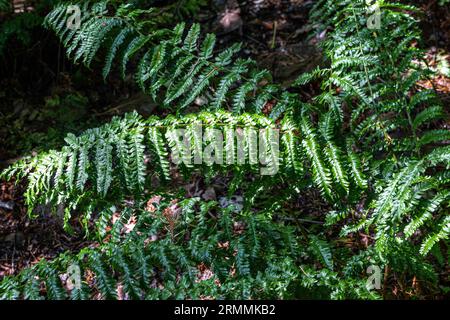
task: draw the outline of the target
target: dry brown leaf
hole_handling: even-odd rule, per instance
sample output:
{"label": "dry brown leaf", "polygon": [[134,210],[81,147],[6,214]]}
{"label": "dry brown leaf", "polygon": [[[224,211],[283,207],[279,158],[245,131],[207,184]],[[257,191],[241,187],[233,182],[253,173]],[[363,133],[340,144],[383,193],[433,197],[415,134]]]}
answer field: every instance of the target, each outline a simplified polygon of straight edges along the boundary
{"label": "dry brown leaf", "polygon": [[220,20],[220,24],[225,31],[228,32],[235,30],[241,27],[243,23],[243,22],[240,16],[240,10],[239,8],[237,9],[227,9]]}
{"label": "dry brown leaf", "polygon": [[214,273],[202,262],[201,264],[197,266],[199,273],[198,273],[196,282],[205,281],[211,279],[213,276],[214,278]]}
{"label": "dry brown leaf", "polygon": [[147,202],[145,210],[149,212],[155,212],[157,209],[154,204],[159,204],[162,199],[163,198],[159,195],[154,195],[156,196],[151,197]]}

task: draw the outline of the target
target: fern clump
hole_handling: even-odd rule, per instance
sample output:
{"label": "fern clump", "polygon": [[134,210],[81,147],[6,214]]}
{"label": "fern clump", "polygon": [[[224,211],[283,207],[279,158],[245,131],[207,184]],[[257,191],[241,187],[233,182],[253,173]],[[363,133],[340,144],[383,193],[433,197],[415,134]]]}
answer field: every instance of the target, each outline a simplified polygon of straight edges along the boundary
{"label": "fern clump", "polygon": [[[0,284],[0,296],[7,298],[120,298],[124,299],[187,298],[349,298],[377,299],[385,292],[367,287],[367,267],[375,266],[384,272],[385,284],[393,279],[418,279],[429,284],[430,291],[438,290],[438,269],[443,267],[450,229],[449,208],[449,133],[440,126],[449,117],[435,93],[416,86],[417,82],[434,74],[424,66],[415,7],[387,1],[380,2],[380,29],[367,28],[367,14],[373,14],[365,1],[321,1],[316,2],[310,14],[315,32],[328,31],[326,39],[320,43],[324,53],[324,63],[311,72],[301,74],[291,87],[285,88],[272,82],[270,72],[258,69],[254,61],[240,57],[238,43],[216,53],[214,34],[202,34],[199,24],[171,23],[162,17],[150,23],[147,18],[158,11],[106,1],[85,4],[85,10],[95,9],[96,15],[86,17],[79,29],[66,29],[67,3],[56,6],[46,19],[46,26],[55,31],[70,57],[87,65],[104,61],[103,75],[106,79],[117,63],[122,76],[130,71],[141,89],[162,106],[177,114],[145,119],[134,112],[77,136],[68,134],[65,147],[17,162],[2,173],[2,177],[28,181],[24,198],[32,217],[38,204],[64,208],[64,226],[69,232],[75,224],[82,224],[87,236],[101,242],[98,247],[85,249],[78,253],[66,253],[52,261],[43,261],[13,277],[7,277]],[[181,201],[177,183],[180,173],[186,179],[199,174],[208,182],[219,175],[232,176],[227,194],[241,193],[244,203],[240,210],[190,196]],[[83,279],[81,287],[71,290],[61,278],[72,264],[80,268]],[[305,209],[298,206],[299,199],[310,198],[316,190],[321,203],[310,216],[304,217]],[[302,101],[297,89],[309,83],[318,83],[321,92],[307,101]],[[262,112],[268,102],[275,104],[268,116]],[[185,109],[195,104],[201,111],[187,114]]]}
{"label": "fern clump", "polygon": [[[439,239],[448,238],[448,218],[445,213],[448,208],[448,180],[442,170],[448,169],[448,130],[426,129],[430,122],[437,122],[447,117],[441,104],[432,90],[421,90],[416,87],[416,82],[430,75],[430,71],[415,62],[422,60],[424,52],[411,44],[421,39],[416,21],[409,13],[417,11],[414,7],[395,3],[381,5],[383,23],[379,29],[372,30],[364,26],[366,20],[360,19],[368,13],[366,4],[362,1],[351,2],[319,1],[313,9],[312,16],[316,18],[320,31],[328,27],[335,28],[322,45],[329,64],[328,68],[319,68],[308,74],[301,75],[295,84],[302,85],[319,78],[324,92],[313,100],[321,106],[334,112],[336,121],[344,121],[343,105],[350,110],[350,126],[349,139],[359,142],[359,146],[369,158],[374,200],[369,205],[363,219],[356,225],[347,225],[343,230],[343,235],[360,230],[376,227],[376,243],[379,253],[389,252],[393,241],[403,241],[410,238],[425,221],[430,221],[429,228],[433,229],[432,224],[437,228],[420,245],[420,254],[427,254]],[[399,137],[394,136],[399,131],[405,133]],[[376,159],[373,155],[373,149],[379,153]],[[435,149],[429,154],[430,144]]]}

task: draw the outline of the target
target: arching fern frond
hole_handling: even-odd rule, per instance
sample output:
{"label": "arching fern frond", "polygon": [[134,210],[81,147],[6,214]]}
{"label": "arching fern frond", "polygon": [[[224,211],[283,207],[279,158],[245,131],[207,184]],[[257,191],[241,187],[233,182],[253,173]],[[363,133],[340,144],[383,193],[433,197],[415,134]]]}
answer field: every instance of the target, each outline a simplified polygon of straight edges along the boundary
{"label": "arching fern frond", "polygon": [[234,45],[217,54],[214,52],[216,35],[208,34],[202,37],[199,24],[194,24],[188,28],[181,22],[172,29],[162,27],[151,29],[144,26],[145,22],[133,18],[137,14],[141,14],[142,10],[131,5],[121,5],[111,14],[105,9],[109,1],[102,1],[91,6],[85,2],[82,12],[99,12],[93,16],[85,14],[81,20],[79,29],[68,29],[67,24],[67,4],[62,4],[53,9],[48,15],[45,23],[48,28],[53,29],[75,62],[79,60],[89,66],[100,50],[106,52],[102,76],[106,78],[111,71],[116,60],[122,74],[124,78],[130,61],[137,60],[137,68],[135,79],[141,89],[163,105],[175,109],[184,109],[200,98],[207,101],[211,109],[227,109],[239,112],[253,110],[260,111],[268,100],[277,99],[281,100],[282,87],[271,84],[270,72],[257,70],[254,61],[241,59],[236,57],[241,45]]}

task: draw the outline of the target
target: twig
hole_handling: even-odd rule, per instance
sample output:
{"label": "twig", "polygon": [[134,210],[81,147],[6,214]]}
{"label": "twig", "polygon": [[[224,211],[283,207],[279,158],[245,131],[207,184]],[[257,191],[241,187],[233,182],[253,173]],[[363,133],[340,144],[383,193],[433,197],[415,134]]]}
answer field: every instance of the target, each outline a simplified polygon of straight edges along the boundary
{"label": "twig", "polygon": [[273,49],[275,48],[275,44],[277,29],[277,21],[274,21],[273,26],[273,35],[271,45],[271,47],[269,48]]}

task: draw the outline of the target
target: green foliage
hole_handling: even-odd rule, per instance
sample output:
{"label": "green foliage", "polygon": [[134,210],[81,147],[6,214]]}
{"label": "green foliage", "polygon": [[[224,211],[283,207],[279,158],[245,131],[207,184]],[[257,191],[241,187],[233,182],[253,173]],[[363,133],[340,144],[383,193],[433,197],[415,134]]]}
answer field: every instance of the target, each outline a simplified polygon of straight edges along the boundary
{"label": "green foliage", "polygon": [[11,8],[11,4],[9,0],[0,0],[0,11],[4,12],[8,12]]}
{"label": "green foliage", "polygon": [[40,29],[44,20],[44,17],[48,9],[60,2],[59,0],[43,0],[33,4],[34,8],[34,11],[18,12],[13,12],[12,7],[12,1],[8,0],[0,0],[0,12],[2,15],[0,18],[0,55],[4,55],[7,50],[9,42],[15,41],[22,45],[27,46],[31,44],[36,31]]}
{"label": "green foliage", "polygon": [[[448,204],[448,179],[442,177],[442,170],[448,169],[448,147],[438,147],[449,140],[448,130],[428,129],[429,125],[447,117],[432,90],[417,90],[415,83],[429,75],[430,71],[414,61],[422,61],[423,51],[412,45],[414,41],[420,41],[420,34],[415,20],[410,13],[416,11],[413,7],[396,3],[380,3],[381,15],[381,28],[372,30],[365,26],[367,20],[362,18],[371,14],[363,1],[350,2],[344,1],[319,1],[315,6],[312,15],[319,26],[319,32],[327,27],[334,29],[322,45],[329,64],[328,68],[319,68],[308,74],[301,75],[295,84],[300,85],[321,78],[322,94],[314,98],[321,108],[329,109],[343,117],[343,104],[350,112],[350,134],[370,160],[371,183],[375,189],[372,202],[365,213],[365,217],[355,225],[347,225],[343,230],[343,235],[375,225],[376,231],[376,245],[380,253],[390,251],[391,240],[401,238],[406,222],[406,238],[410,238],[419,227],[429,221],[428,231],[436,229],[422,244],[420,252],[425,255],[437,241],[448,237],[448,220],[445,215]],[[358,181],[359,172],[355,171],[354,178]],[[429,155],[430,145],[435,148]]]}
{"label": "green foliage", "polygon": [[[3,178],[27,179],[26,202],[33,216],[37,205],[65,206],[65,229],[79,222],[102,243],[98,248],[87,248],[76,254],[66,254],[52,261],[41,263],[1,282],[0,295],[9,299],[42,297],[36,290],[44,280],[46,298],[87,298],[98,292],[103,298],[118,298],[118,287],[122,288],[127,298],[198,298],[206,296],[217,298],[379,298],[379,293],[365,288],[366,268],[375,264],[408,279],[416,278],[437,288],[437,265],[430,264],[430,254],[442,262],[441,246],[446,247],[450,229],[448,188],[450,163],[449,134],[439,126],[447,116],[434,92],[417,88],[416,82],[433,74],[420,63],[424,52],[417,48],[421,38],[414,15],[416,8],[381,0],[381,29],[367,29],[368,8],[365,1],[321,0],[316,3],[310,15],[317,31],[330,30],[322,44],[325,63],[308,74],[302,74],[288,91],[270,82],[270,73],[256,68],[252,61],[238,58],[239,45],[214,53],[215,35],[202,35],[198,23],[187,28],[183,22],[172,28],[160,27],[165,21],[156,21],[147,28],[148,16],[156,12],[131,5],[118,5],[113,13],[102,13],[110,2],[95,3],[100,14],[83,20],[80,30],[68,30],[65,26],[67,4],[58,6],[46,17],[46,24],[55,31],[74,60],[90,65],[96,57],[105,56],[104,78],[108,76],[115,61],[124,76],[130,61],[134,58],[137,68],[131,70],[140,87],[162,105],[178,111],[201,99],[200,113],[144,119],[132,113],[78,136],[68,135],[64,148],[20,161],[3,172]],[[142,209],[149,192],[167,192],[178,171],[187,179],[195,172],[208,178],[231,172],[230,195],[240,189],[245,200],[244,209],[237,212],[194,198],[167,203],[149,212]],[[280,137],[279,167],[265,133],[260,138],[268,148],[264,165],[274,175],[262,176],[256,158],[258,150],[251,142],[252,129],[279,129]],[[318,189],[327,208],[318,207],[311,228],[300,225],[302,219],[288,211],[289,204]],[[80,266],[85,277],[93,272],[95,281],[85,281],[80,290],[66,291],[56,275],[66,272],[70,260]],[[292,88],[319,81],[321,93],[308,102],[302,102]],[[218,157],[235,161],[194,161],[205,147],[214,143],[223,146],[224,154],[214,153]],[[367,239],[363,247],[353,250],[341,244],[361,236]],[[277,102],[269,117],[260,114],[267,101]],[[245,158],[238,158],[236,128],[244,146]],[[123,231],[132,216],[137,219],[136,228],[124,235]],[[181,145],[177,133],[181,128],[189,145]],[[119,221],[111,225],[111,219],[118,207],[121,214]],[[202,126],[206,141],[198,138],[195,127]],[[26,282],[31,273],[37,275],[36,284]],[[214,130],[220,132],[225,139],[214,140]]]}
{"label": "green foliage", "polygon": [[[36,299],[48,298],[53,299],[64,298],[79,299],[96,297],[130,299],[163,299],[174,298],[178,299],[210,297],[218,298],[259,297],[261,289],[265,298],[288,298],[290,293],[286,289],[291,285],[299,285],[300,274],[295,266],[298,250],[293,233],[293,228],[274,223],[264,214],[233,214],[229,208],[220,208],[215,202],[201,202],[199,198],[186,199],[178,203],[168,198],[164,198],[153,203],[158,208],[151,212],[125,207],[121,213],[122,217],[128,209],[137,217],[137,223],[132,233],[120,232],[116,238],[113,234],[107,241],[97,248],[86,248],[76,255],[65,254],[50,262],[42,261],[19,276],[4,278],[0,291],[2,298],[25,297]],[[67,270],[72,265],[79,266],[82,284],[79,288],[68,286],[69,280]],[[235,229],[236,222],[244,226],[245,232]],[[122,228],[123,224],[118,221],[112,226]],[[61,279],[56,276],[57,272],[64,275]],[[264,239],[264,246],[256,245]],[[119,287],[124,289],[119,297]],[[215,216],[212,220],[210,214]]]}
{"label": "green foliage", "polygon": [[[214,201],[205,202],[196,197],[179,201],[166,194],[152,196],[147,205],[147,210],[128,206],[112,209],[121,216],[114,222],[108,221],[109,230],[99,238],[100,246],[84,249],[77,254],[66,253],[51,261],[42,261],[15,277],[5,277],[0,286],[0,298],[53,299],[188,299],[213,298],[217,299],[258,298],[286,299],[295,297],[296,292],[320,291],[335,298],[378,298],[377,294],[364,289],[364,279],[352,279],[327,269],[317,270],[313,268],[299,265],[300,256],[308,254],[300,244],[300,238],[296,237],[292,226],[274,222],[265,212],[249,213],[233,213],[232,207],[221,207]],[[311,239],[320,249],[321,254],[331,259],[330,252],[323,240]],[[81,279],[78,287],[72,285],[70,269],[79,268]],[[134,216],[136,224],[131,232],[125,227],[130,218]]]}
{"label": "green foliage", "polygon": [[[259,174],[264,170],[271,176],[276,174],[288,180],[309,179],[304,173],[304,168],[312,172],[314,182],[329,199],[336,199],[341,191],[339,183],[333,184],[328,166],[333,164],[338,167],[341,179],[350,180],[352,170],[355,166],[338,156],[343,152],[336,146],[332,145],[333,151],[324,154],[321,150],[327,142],[314,134],[308,117],[302,115],[302,128],[293,127],[294,117],[287,115],[280,125],[281,129],[269,118],[253,114],[243,114],[237,117],[223,110],[214,113],[206,112],[187,115],[177,118],[172,116],[162,119],[154,117],[145,120],[135,113],[129,114],[124,118],[116,118],[102,127],[88,130],[79,137],[70,134],[65,138],[67,145],[60,151],[51,151],[36,158],[19,161],[1,174],[6,178],[27,176],[28,186],[25,197],[31,216],[38,205],[54,204],[56,209],[60,204],[66,207],[65,222],[69,221],[73,209],[82,208],[85,216],[90,216],[95,208],[128,196],[141,197],[143,189],[152,188],[149,172],[157,172],[158,180],[167,181],[171,179],[169,171],[176,157],[180,159],[178,167],[188,177],[194,170],[208,170],[209,174],[230,171],[240,172],[245,171]],[[268,145],[266,154],[268,160],[261,169],[255,165],[262,159],[257,140],[262,144],[264,137],[258,129],[281,131],[281,144],[276,148]],[[212,159],[208,159],[207,154],[201,154],[214,139],[207,135],[213,129],[220,133],[223,140],[216,150],[224,150],[224,154],[215,154]],[[184,134],[189,144],[180,144],[180,134]],[[238,131],[243,131],[243,136],[238,136]],[[300,135],[305,137],[302,145]],[[278,159],[269,160],[278,155]]]}
{"label": "green foliage", "polygon": [[14,38],[16,39],[25,45],[29,45],[32,37],[32,30],[42,24],[42,17],[34,13],[21,13],[1,23],[0,30],[0,54],[3,54],[9,40]]}
{"label": "green foliage", "polygon": [[[62,4],[49,13],[45,22],[46,26],[53,29],[67,49],[67,54],[75,60],[90,66],[99,49],[103,49],[105,56],[103,71],[104,79],[108,76],[115,62],[119,65],[121,74],[125,77],[129,63],[134,57],[136,61],[135,80],[143,91],[151,95],[163,106],[176,110],[186,108],[198,99],[205,100],[209,108],[213,110],[223,108],[241,112],[245,110],[260,112],[266,103],[274,96],[281,96],[283,88],[270,84],[270,72],[257,70],[254,61],[236,57],[240,47],[239,43],[218,54],[214,54],[215,34],[201,35],[199,24],[194,23],[189,28],[183,23],[178,24],[172,29],[163,27],[169,19],[163,15],[159,15],[155,8],[143,10],[128,4],[118,6],[114,12],[105,11],[110,1],[100,1],[91,7],[86,2],[81,12],[89,12],[93,10],[102,14],[84,16],[81,20],[80,28],[71,30],[67,28],[67,4]],[[284,108],[292,102],[292,98],[284,99],[280,98],[278,108]]]}

